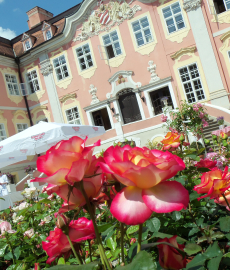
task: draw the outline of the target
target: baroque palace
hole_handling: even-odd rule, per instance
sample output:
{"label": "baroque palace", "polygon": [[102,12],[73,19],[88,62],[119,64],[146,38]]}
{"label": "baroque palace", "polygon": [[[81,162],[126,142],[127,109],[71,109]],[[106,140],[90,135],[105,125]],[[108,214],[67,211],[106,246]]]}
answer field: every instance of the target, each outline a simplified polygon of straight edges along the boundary
{"label": "baroque palace", "polygon": [[[200,102],[204,104],[209,114],[214,117],[224,116],[226,123],[230,123],[230,106],[229,102],[230,82],[230,7],[229,0],[191,0],[187,1],[177,0],[150,0],[104,1],[86,0],[53,18],[53,14],[39,7],[35,7],[27,12],[29,29],[12,40],[0,38],[0,85],[1,89],[0,110],[0,136],[1,140],[13,135],[40,121],[49,121],[87,125],[104,125],[106,132],[101,138],[102,144],[96,151],[104,150],[115,141],[132,140],[139,146],[144,146],[148,140],[158,140],[166,134],[161,121],[163,104],[162,97],[168,97],[167,104],[177,109],[180,100],[185,100],[189,103]],[[27,160],[4,169],[15,175],[16,182],[24,176],[23,168],[29,164],[34,165],[37,157],[32,157]],[[91,144],[96,139],[92,139],[87,142]]]}

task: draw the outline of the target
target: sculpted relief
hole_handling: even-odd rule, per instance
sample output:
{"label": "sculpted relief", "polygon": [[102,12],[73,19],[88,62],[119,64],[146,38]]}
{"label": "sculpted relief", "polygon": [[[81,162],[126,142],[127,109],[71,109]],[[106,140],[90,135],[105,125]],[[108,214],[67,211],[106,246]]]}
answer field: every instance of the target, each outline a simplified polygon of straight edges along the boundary
{"label": "sculpted relief", "polygon": [[131,7],[130,6],[132,2],[132,0],[129,4],[124,1],[122,3],[117,1],[113,1],[111,0],[108,4],[104,4],[103,1],[99,1],[98,4],[98,9],[94,10],[86,22],[84,22],[81,29],[78,29],[82,32],[72,41],[78,41],[76,40],[82,41],[87,39],[92,36],[97,35],[101,32],[110,30],[115,24],[120,25],[124,20],[133,18],[133,17],[137,11],[141,10],[141,7],[139,5],[135,5]]}

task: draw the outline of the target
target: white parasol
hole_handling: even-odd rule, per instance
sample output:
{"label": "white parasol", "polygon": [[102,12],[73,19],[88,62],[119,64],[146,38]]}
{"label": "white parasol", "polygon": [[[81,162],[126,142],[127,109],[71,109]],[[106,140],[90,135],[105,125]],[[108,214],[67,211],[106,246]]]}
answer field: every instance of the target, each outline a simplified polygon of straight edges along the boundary
{"label": "white parasol", "polygon": [[64,124],[52,122],[42,122],[42,121],[37,124],[0,142],[0,169],[11,164],[27,159],[27,156],[43,153],[49,149],[49,148],[57,143],[62,140],[68,139],[74,136],[80,136],[83,140],[86,136],[89,138],[99,136],[105,133],[104,127],[100,126],[88,126],[84,125]]}

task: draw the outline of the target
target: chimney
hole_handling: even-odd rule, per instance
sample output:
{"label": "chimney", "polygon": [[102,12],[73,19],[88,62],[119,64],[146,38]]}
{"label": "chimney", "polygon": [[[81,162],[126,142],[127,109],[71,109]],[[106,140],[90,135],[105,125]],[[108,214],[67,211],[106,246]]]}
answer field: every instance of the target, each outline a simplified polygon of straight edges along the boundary
{"label": "chimney", "polygon": [[49,19],[53,18],[53,14],[44,9],[41,8],[36,6],[27,12],[26,12],[28,16],[29,20],[27,21],[29,28],[30,29],[37,25],[38,24],[45,20],[49,20]]}

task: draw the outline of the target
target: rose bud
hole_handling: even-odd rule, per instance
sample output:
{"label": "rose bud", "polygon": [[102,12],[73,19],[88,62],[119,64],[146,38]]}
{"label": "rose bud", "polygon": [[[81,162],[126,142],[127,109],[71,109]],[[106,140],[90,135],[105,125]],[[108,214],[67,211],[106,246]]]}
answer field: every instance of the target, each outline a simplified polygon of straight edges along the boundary
{"label": "rose bud", "polygon": [[179,139],[182,143],[185,139],[184,135],[182,134]]}
{"label": "rose bud", "polygon": [[57,219],[56,226],[60,229],[66,234],[68,234],[69,228],[70,219],[68,218],[63,214],[59,214],[57,217]]}
{"label": "rose bud", "polygon": [[206,139],[204,139],[205,144],[208,145],[210,144],[210,140]]}

